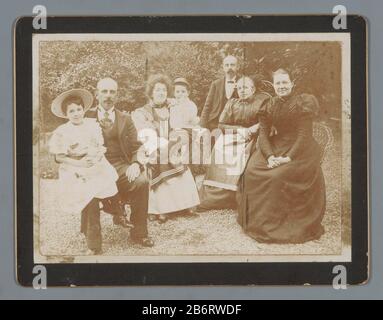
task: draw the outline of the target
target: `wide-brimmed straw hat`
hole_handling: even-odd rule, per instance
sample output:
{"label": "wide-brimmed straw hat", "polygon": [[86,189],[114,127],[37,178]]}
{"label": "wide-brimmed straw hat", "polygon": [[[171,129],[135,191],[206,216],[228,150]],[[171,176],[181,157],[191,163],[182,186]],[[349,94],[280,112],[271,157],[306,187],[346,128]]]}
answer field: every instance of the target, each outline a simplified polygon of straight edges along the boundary
{"label": "wide-brimmed straw hat", "polygon": [[52,113],[58,117],[63,118],[67,118],[66,114],[63,112],[62,105],[63,101],[68,97],[72,96],[74,97],[78,97],[82,98],[84,110],[85,113],[92,105],[93,103],[93,95],[88,91],[84,89],[72,89],[62,93],[52,101],[51,109]]}

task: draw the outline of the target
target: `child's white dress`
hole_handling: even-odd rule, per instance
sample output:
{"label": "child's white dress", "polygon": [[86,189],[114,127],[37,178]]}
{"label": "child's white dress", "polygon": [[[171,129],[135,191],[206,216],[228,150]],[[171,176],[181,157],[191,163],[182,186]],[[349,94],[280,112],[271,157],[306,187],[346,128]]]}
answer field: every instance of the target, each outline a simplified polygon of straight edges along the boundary
{"label": "child's white dress", "polygon": [[78,159],[84,157],[92,157],[96,162],[93,166],[89,168],[73,166],[65,163],[61,163],[59,169],[59,176],[60,190],[57,196],[61,210],[68,212],[79,212],[94,198],[99,198],[101,199],[113,196],[117,193],[117,189],[116,182],[118,178],[118,174],[114,168],[107,160],[104,155],[106,149],[103,145],[104,141],[101,128],[95,119],[85,118],[81,125],[74,125],[69,121],[55,129],[49,143],[49,150],[53,155],[64,154],[73,158]]}

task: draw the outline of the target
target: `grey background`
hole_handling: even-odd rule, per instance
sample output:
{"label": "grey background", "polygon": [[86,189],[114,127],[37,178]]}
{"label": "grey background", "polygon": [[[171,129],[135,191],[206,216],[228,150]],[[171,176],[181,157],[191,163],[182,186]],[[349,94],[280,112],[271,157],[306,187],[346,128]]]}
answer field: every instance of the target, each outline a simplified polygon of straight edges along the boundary
{"label": "grey background", "polygon": [[[86,0],[82,1],[70,0],[63,1],[57,0],[44,1],[13,0],[2,3],[0,26],[0,41],[2,45],[0,63],[0,95],[1,99],[0,110],[0,182],[0,299],[117,299],[264,299],[268,298],[309,299],[381,299],[383,295],[383,221],[381,196],[383,171],[380,166],[383,162],[382,143],[381,145],[383,110],[381,105],[382,97],[381,85],[383,81],[382,63],[378,60],[383,55],[382,44],[383,25],[381,16],[382,2],[378,0],[333,1],[323,0],[319,1],[269,0],[244,0],[237,2],[230,0],[216,1],[198,0],[190,1],[154,0],[150,1],[114,0]],[[371,71],[369,75],[370,92],[369,96],[371,165],[370,193],[371,203],[371,261],[370,280],[367,285],[350,287],[346,290],[335,290],[330,287],[158,287],[80,288],[75,289],[63,288],[49,288],[45,290],[37,290],[21,287],[15,282],[13,210],[13,143],[12,34],[13,23],[17,16],[32,15],[33,5],[46,5],[49,15],[82,15],[185,14],[318,14],[330,14],[335,5],[342,4],[346,6],[348,13],[364,15],[368,20],[369,28],[369,62]]]}

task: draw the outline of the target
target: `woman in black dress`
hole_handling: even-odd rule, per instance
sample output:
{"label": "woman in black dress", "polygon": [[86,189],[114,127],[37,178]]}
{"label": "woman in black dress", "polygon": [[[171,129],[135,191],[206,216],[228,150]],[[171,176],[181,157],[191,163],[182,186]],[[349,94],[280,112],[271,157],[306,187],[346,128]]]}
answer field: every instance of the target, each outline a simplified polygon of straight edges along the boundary
{"label": "woman in black dress", "polygon": [[238,181],[244,170],[251,151],[255,146],[259,127],[257,114],[262,103],[271,96],[265,93],[257,91],[253,78],[242,76],[236,83],[239,98],[232,98],[227,102],[219,119],[219,128],[224,132],[215,143],[211,159],[211,163],[208,167],[200,194],[201,203],[197,211],[203,211],[215,209],[236,208],[236,192],[238,189]]}
{"label": "woman in black dress", "polygon": [[320,165],[320,148],[312,135],[312,126],[314,117],[318,114],[319,108],[316,98],[308,94],[292,94],[293,84],[288,73],[282,69],[278,69],[273,75],[273,84],[277,96],[271,98],[261,106],[258,114],[260,123],[259,142],[259,148],[251,155],[241,181],[238,197],[239,207],[238,222],[247,234],[260,242],[281,243],[301,243],[319,238],[324,232],[321,222],[325,211],[325,187],[323,174]]}

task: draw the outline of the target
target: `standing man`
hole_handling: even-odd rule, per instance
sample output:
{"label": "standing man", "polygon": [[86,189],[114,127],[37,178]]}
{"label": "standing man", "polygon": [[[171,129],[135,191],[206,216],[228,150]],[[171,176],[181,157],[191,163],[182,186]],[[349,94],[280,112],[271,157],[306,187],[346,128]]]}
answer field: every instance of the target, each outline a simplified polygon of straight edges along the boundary
{"label": "standing man", "polygon": [[[119,176],[117,185],[121,198],[125,200],[129,199],[131,207],[131,222],[134,226],[130,233],[130,237],[132,241],[145,247],[151,247],[155,244],[148,236],[147,224],[149,188],[147,179],[143,172],[143,168],[137,160],[137,151],[141,145],[137,138],[137,132],[130,116],[121,112],[113,107],[116,101],[118,85],[116,81],[110,78],[105,78],[100,80],[97,84],[96,98],[98,102],[97,109],[89,112],[87,116],[96,118],[102,129],[106,151],[105,155],[107,159],[115,168]],[[84,223],[88,221],[85,216]]]}
{"label": "standing man", "polygon": [[219,118],[227,101],[231,98],[238,97],[236,91],[236,80],[238,67],[238,63],[237,58],[231,55],[229,55],[224,58],[223,63],[223,68],[225,75],[224,77],[216,80],[212,83],[203,109],[201,115],[201,126],[210,130],[212,130],[218,127]]}

